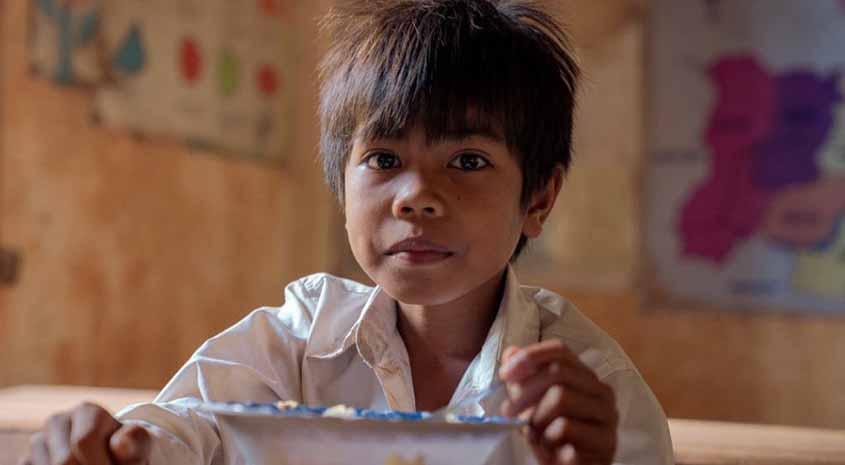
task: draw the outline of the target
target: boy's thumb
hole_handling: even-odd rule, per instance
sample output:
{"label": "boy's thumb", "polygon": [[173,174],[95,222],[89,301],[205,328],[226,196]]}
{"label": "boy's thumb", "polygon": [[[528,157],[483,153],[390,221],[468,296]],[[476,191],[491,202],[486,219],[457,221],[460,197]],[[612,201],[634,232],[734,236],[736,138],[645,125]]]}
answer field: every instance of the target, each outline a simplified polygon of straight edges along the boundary
{"label": "boy's thumb", "polygon": [[109,443],[111,453],[115,463],[122,465],[146,465],[148,462],[148,457],[151,445],[151,438],[148,431],[143,427],[139,425],[124,425],[111,436]]}
{"label": "boy's thumb", "polygon": [[516,346],[508,346],[502,353],[501,362],[502,364],[506,363],[509,358],[510,358],[520,350],[520,348]]}

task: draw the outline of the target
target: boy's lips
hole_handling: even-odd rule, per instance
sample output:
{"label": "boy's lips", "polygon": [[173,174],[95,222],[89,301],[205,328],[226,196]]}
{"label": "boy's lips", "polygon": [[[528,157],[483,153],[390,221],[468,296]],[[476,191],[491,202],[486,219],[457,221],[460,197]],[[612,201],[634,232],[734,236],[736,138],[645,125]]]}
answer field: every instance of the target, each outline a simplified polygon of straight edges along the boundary
{"label": "boy's lips", "polygon": [[429,240],[417,237],[419,238],[409,238],[398,242],[391,246],[384,254],[413,264],[421,264],[432,263],[444,260],[452,256],[454,252],[446,246]]}

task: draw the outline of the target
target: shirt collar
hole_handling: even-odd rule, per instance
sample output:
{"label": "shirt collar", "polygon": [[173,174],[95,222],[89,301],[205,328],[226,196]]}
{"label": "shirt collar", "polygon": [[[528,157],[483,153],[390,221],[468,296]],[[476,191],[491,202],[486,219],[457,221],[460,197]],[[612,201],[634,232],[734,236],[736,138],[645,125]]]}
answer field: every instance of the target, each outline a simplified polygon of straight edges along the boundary
{"label": "shirt collar", "polygon": [[[372,350],[368,362],[381,359],[380,349],[387,348],[386,339],[395,333],[396,317],[396,302],[379,286],[375,286],[370,292],[357,319],[348,318],[348,312],[354,309],[322,308],[315,322],[306,356],[321,359],[338,357],[358,342],[362,326],[367,337],[368,346]],[[540,318],[538,306],[523,290],[512,266],[508,265],[506,272],[506,283],[496,318],[482,347],[480,365],[485,373],[478,373],[477,385],[479,389],[491,382],[498,367],[504,348],[512,345],[521,347],[539,341],[540,331]],[[496,358],[489,359],[494,353]],[[344,314],[345,318],[341,318],[339,314]]]}
{"label": "shirt collar", "polygon": [[[504,293],[500,304],[499,313],[503,319],[503,326],[500,341],[496,353],[496,369],[498,369],[498,363],[505,348],[512,346],[522,347],[540,341],[540,311],[536,303],[521,285],[512,266],[508,265],[507,280]],[[489,337],[494,337],[491,333]]]}
{"label": "shirt collar", "polygon": [[356,343],[359,330],[364,322],[375,319],[384,321],[384,325],[369,324],[368,327],[380,326],[385,328],[389,325],[395,326],[395,301],[379,286],[375,286],[369,293],[356,318],[350,318],[350,313],[355,313],[355,308],[322,308],[314,322],[308,348],[305,353],[306,357],[325,359],[338,357]]}
{"label": "shirt collar", "polygon": [[[508,265],[505,287],[497,314],[479,354],[467,370],[450,404],[460,404],[464,398],[474,395],[490,386],[497,377],[503,351],[510,346],[522,347],[540,340],[540,321],[539,308],[520,284],[512,267]],[[471,414],[481,414],[485,412],[497,412],[501,398],[501,395],[486,399],[483,405],[469,406],[470,410],[464,413]]]}

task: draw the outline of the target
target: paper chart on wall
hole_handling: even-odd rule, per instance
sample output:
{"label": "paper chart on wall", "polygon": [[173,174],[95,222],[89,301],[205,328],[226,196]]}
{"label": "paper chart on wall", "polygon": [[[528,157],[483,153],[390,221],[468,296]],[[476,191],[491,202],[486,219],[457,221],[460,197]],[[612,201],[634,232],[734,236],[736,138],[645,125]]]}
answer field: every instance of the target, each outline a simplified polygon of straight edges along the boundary
{"label": "paper chart on wall", "polygon": [[646,243],[656,294],[735,308],[830,312],[845,314],[845,61],[841,44],[845,43],[845,2],[834,0],[793,1],[789,0],[697,1],[658,0],[654,4],[650,48],[650,122],[647,175]]}
{"label": "paper chart on wall", "polygon": [[223,0],[112,0],[105,8],[106,21],[103,27],[114,85],[102,87],[98,92],[96,106],[103,121],[109,126],[122,127],[144,134],[171,136],[254,159],[277,161],[283,159],[287,141],[293,91],[296,85],[291,72],[296,60],[293,44],[294,36],[286,3],[279,0],[258,0],[243,2]]}

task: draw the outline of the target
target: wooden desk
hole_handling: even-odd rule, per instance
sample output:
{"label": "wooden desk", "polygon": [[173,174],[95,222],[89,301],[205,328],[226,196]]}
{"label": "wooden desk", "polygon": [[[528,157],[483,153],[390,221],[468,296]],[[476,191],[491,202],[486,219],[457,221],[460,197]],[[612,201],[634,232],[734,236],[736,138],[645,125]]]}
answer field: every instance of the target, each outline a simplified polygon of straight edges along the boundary
{"label": "wooden desk", "polygon": [[0,389],[0,429],[26,431],[32,431],[40,429],[50,415],[62,411],[68,410],[83,402],[90,401],[101,405],[113,413],[130,404],[149,401],[155,397],[157,391],[69,386],[17,386],[12,388]]}
{"label": "wooden desk", "polygon": [[670,419],[669,423],[675,451],[677,465],[845,465],[845,431],[765,425],[676,419]]}
{"label": "wooden desk", "polygon": [[154,397],[157,391],[64,386],[17,386],[12,388],[0,389],[0,465],[15,465],[28,448],[29,438],[33,432],[41,429],[51,414],[67,410],[85,401],[93,402],[101,405],[113,413],[132,403],[151,401]]}
{"label": "wooden desk", "polygon": [[[676,419],[670,419],[669,424],[674,444],[677,465],[845,465],[845,431]],[[21,386],[0,390],[0,465],[15,465],[27,448],[29,435],[42,427],[47,418],[54,413],[69,409],[82,402],[89,401],[100,404],[113,413],[132,403],[150,401],[155,395],[155,391],[62,386]]]}

